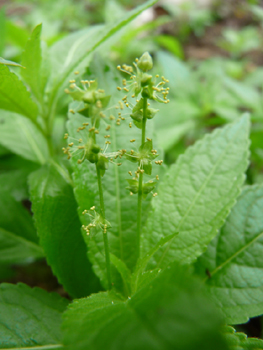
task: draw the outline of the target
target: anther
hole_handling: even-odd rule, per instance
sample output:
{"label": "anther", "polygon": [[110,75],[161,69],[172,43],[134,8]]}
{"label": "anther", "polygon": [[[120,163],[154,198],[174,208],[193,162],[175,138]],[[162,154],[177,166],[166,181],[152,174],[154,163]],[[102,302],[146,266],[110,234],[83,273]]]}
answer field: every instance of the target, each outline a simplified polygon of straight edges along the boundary
{"label": "anther", "polygon": [[136,141],[135,139],[131,139],[130,142],[132,143]]}
{"label": "anther", "polygon": [[132,123],[130,121],[129,126],[129,128],[132,128]]}
{"label": "anther", "polygon": [[157,193],[155,193],[154,192],[153,197],[156,197],[157,195]]}
{"label": "anther", "polygon": [[73,109],[69,109],[69,112],[73,114],[75,114],[75,111]]}

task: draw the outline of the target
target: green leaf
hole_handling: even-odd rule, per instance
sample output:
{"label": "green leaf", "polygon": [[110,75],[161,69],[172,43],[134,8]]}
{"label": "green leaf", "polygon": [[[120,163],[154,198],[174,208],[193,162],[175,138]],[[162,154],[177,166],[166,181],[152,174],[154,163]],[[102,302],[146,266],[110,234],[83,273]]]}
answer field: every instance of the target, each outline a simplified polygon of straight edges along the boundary
{"label": "green leaf", "polygon": [[246,334],[240,332],[236,332],[234,328],[230,326],[225,326],[223,330],[223,334],[229,346],[229,350],[258,350],[263,349],[263,340],[261,339],[252,338],[248,338]]}
{"label": "green leaf", "polygon": [[159,186],[158,195],[153,202],[153,209],[143,230],[142,248],[145,255],[162,238],[179,231],[179,234],[164,247],[157,252],[152,262],[152,266],[163,267],[175,260],[185,263],[191,263],[204,251],[223,223],[240,192],[244,178],[244,174],[248,161],[248,144],[249,120],[246,114],[235,123],[230,124],[207,135],[193,146],[188,148],[186,152],[178,158],[177,163],[169,169]]}
{"label": "green leaf", "polygon": [[253,108],[251,109],[260,108],[261,106],[261,97],[259,92],[254,88],[244,83],[229,78],[225,78],[224,81],[225,88],[238,99],[242,106],[245,106]]}
{"label": "green leaf", "polygon": [[0,57],[0,64],[6,65],[9,66],[14,66],[24,68],[26,68],[21,65],[15,62],[8,60],[5,59]]}
{"label": "green leaf", "polygon": [[7,41],[10,42],[16,46],[20,47],[20,48],[24,49],[25,46],[30,35],[29,31],[20,25],[15,24],[14,21],[6,19],[6,33]]}
{"label": "green leaf", "polygon": [[28,119],[18,114],[17,114],[2,110],[0,110],[0,143],[14,153],[18,154],[24,158],[38,163],[43,164],[48,160],[49,156],[49,152],[47,142],[44,136],[34,124]]}
{"label": "green leaf", "polygon": [[[50,99],[50,110],[54,111],[58,100],[63,90],[67,85],[69,80],[72,79],[74,71],[78,71],[82,74],[90,61],[92,53],[105,42],[129,23],[145,10],[155,4],[158,0],[149,0],[129,12],[118,21],[104,26],[95,26],[79,33],[75,33],[71,36],[69,36],[56,44],[54,46],[51,50],[51,56],[54,56],[55,52],[61,52],[61,48],[64,52],[62,59],[56,58],[56,67],[59,66],[60,70],[56,69],[54,71],[56,78],[54,82]],[[65,55],[65,46],[68,52]],[[64,65],[60,65],[62,61]],[[59,75],[57,78],[57,75],[59,71]]]}
{"label": "green leaf", "polygon": [[[48,349],[43,345],[55,345],[61,343],[61,333],[60,329],[61,321],[61,316],[69,301],[54,293],[49,293],[39,288],[31,288],[23,284],[15,285],[4,283],[0,285],[0,331],[1,335],[0,342],[0,349],[9,348],[30,348],[35,349],[36,346],[43,346],[38,349]],[[55,346],[50,348],[55,348]]]}
{"label": "green leaf", "polygon": [[42,101],[41,84],[41,75],[40,77],[41,69],[42,58],[41,47],[41,42],[40,37],[42,28],[42,24],[38,24],[34,29],[30,38],[27,43],[24,51],[22,55],[22,64],[26,69],[21,70],[21,74],[25,81],[29,86],[32,92],[36,97],[40,101]]}
{"label": "green leaf", "polygon": [[165,35],[159,35],[154,38],[154,39],[159,45],[163,47],[169,51],[173,54],[181,59],[184,59],[184,51],[180,41],[173,36]]}
{"label": "green leaf", "polygon": [[41,244],[46,255],[48,263],[61,284],[62,284],[69,294],[75,297],[82,297],[98,290],[99,288],[98,282],[92,272],[91,267],[86,255],[86,246],[80,232],[81,225],[77,213],[77,208],[72,189],[55,167],[51,166],[45,166],[30,175],[29,180],[31,199],[35,222]]}
{"label": "green leaf", "polygon": [[[237,203],[231,212],[219,234],[210,244],[207,251],[199,260],[196,266],[196,271],[204,277],[210,293],[227,319],[228,323],[232,324],[245,323],[251,317],[263,314],[263,258],[262,254],[263,236],[263,186],[255,186],[245,188]],[[211,279],[205,275],[206,270]]]}
{"label": "green leaf", "polygon": [[39,258],[44,256],[43,250],[39,245],[17,235],[13,233],[0,228],[0,264],[12,264],[22,262],[28,259],[35,258]]}
{"label": "green leaf", "polygon": [[32,100],[29,93],[26,88],[22,82],[15,73],[13,73],[9,70],[7,66],[0,64],[0,109],[3,109],[21,114],[35,121],[37,116],[38,110],[36,104]]}
{"label": "green leaf", "polygon": [[122,278],[124,285],[125,290],[127,294],[127,295],[131,295],[131,285],[130,287],[131,279],[131,272],[124,262],[118,258],[113,254],[110,254],[110,260],[111,262],[120,274]]}
{"label": "green leaf", "polygon": [[[1,214],[0,219],[0,227],[34,243],[37,243],[38,241],[35,228],[34,227],[31,215],[23,205],[22,202],[16,201],[10,193],[11,192],[4,190],[1,186],[0,191],[0,210]],[[6,176],[0,175],[0,181],[4,181]]]}
{"label": "green leaf", "polygon": [[64,333],[64,342],[69,350],[103,349],[148,350],[194,350],[198,349],[207,350],[223,350],[227,348],[218,331],[220,323],[216,311],[211,303],[204,295],[202,289],[197,281],[189,277],[186,270],[177,265],[172,265],[162,272],[152,281],[133,296],[125,301],[120,300],[111,292],[100,293],[84,299],[74,301],[64,315],[64,319],[62,329]]}

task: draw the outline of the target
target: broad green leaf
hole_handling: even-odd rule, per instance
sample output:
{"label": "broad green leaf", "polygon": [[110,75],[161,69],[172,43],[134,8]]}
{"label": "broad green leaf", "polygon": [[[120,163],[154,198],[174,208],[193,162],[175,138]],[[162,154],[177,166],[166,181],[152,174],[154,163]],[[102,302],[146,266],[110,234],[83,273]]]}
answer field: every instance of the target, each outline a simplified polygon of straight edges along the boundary
{"label": "broad green leaf", "polygon": [[37,244],[13,233],[0,228],[0,264],[12,264],[22,262],[34,258],[40,258],[44,256],[42,248]]}
{"label": "broad green leaf", "polygon": [[248,338],[246,334],[240,332],[236,332],[235,329],[230,326],[226,326],[223,330],[223,334],[229,346],[229,350],[258,350],[263,349],[263,340],[261,339],[252,338]]}
{"label": "broad green leaf", "polygon": [[21,48],[24,49],[25,46],[30,35],[29,31],[20,25],[15,24],[15,22],[11,20],[6,20],[6,33],[7,41],[12,43]]}
{"label": "broad green leaf", "polygon": [[14,66],[24,68],[26,68],[21,65],[15,62],[8,60],[5,59],[0,57],[0,64],[2,64],[8,66]]}
{"label": "broad green leaf", "polygon": [[48,160],[49,156],[49,152],[47,142],[45,138],[38,128],[29,119],[22,116],[18,114],[9,112],[8,111],[0,110],[0,143],[14,153],[18,154],[24,158],[38,163],[43,164]]}
{"label": "broad green leaf", "polygon": [[21,74],[25,81],[29,86],[32,92],[39,101],[43,101],[41,90],[41,75],[40,77],[41,69],[42,58],[41,49],[41,42],[40,38],[42,26],[42,24],[38,24],[34,29],[30,38],[27,43],[24,51],[22,55],[22,64],[26,69],[21,70]]}
{"label": "broad green leaf", "polygon": [[[103,26],[99,26],[83,31],[83,35],[75,34],[71,37],[69,36],[67,39],[63,40],[63,46],[67,48],[67,54],[63,55],[63,60],[57,60],[62,68],[58,77],[53,85],[52,92],[50,98],[50,109],[52,112],[55,110],[58,99],[68,83],[68,81],[74,77],[74,70],[83,73],[91,58],[91,54],[100,46],[134,19],[145,10],[155,4],[157,0],[148,0],[143,4],[130,11],[117,22]],[[61,42],[53,46],[55,51],[57,45],[61,46]],[[70,43],[74,39],[72,45],[68,45],[68,39]],[[51,50],[51,56],[52,54],[52,48]]]}
{"label": "broad green leaf", "polygon": [[[120,259],[131,269],[135,266],[136,260],[135,248],[136,246],[136,236],[137,196],[130,196],[127,186],[127,179],[131,178],[127,171],[136,171],[137,165],[123,158],[115,161],[115,163],[122,162],[121,166],[110,163],[108,169],[102,179],[105,206],[106,218],[111,224],[111,228],[108,229],[110,252]],[[126,119],[121,121],[121,125],[116,125],[116,120],[120,109],[116,110],[115,107],[124,95],[115,89],[120,81],[119,72],[113,73],[108,64],[102,63],[99,57],[95,57],[94,62],[91,67],[93,73],[98,79],[98,87],[104,89],[106,94],[112,94],[109,106],[109,110],[105,112],[106,118],[102,120],[101,131],[97,137],[98,143],[103,149],[105,145],[105,140],[104,136],[110,134],[110,139],[111,143],[108,147],[106,151],[108,155],[121,149],[138,149],[140,145],[140,130],[134,127],[129,128],[130,118],[125,115]],[[82,215],[83,211],[95,205],[98,212],[100,207],[97,180],[95,166],[87,161],[84,161],[81,165],[77,163],[78,158],[82,158],[80,154],[72,159],[72,164],[74,171],[74,176],[75,196],[79,206],[79,213],[82,223],[86,225],[89,224],[89,217]],[[84,233],[85,240],[89,247],[89,258],[93,265],[93,268],[104,284],[106,276],[103,238],[102,231],[99,229],[95,236],[91,232],[91,237],[87,237],[86,233]],[[69,113],[68,131],[69,135],[68,143],[75,142],[80,138],[86,143],[88,134],[87,130],[77,132],[78,127],[84,122],[88,122],[86,118],[77,113],[73,115]],[[151,197],[150,193],[148,197],[143,203],[144,212],[143,221],[147,218]],[[147,137],[152,137],[152,122],[149,121],[147,127]],[[113,279],[116,287],[120,278],[113,272]],[[146,177],[146,179],[153,179],[158,169],[155,166],[152,177]],[[78,102],[72,104],[71,108],[77,110]],[[113,114],[116,119],[112,121],[108,117]],[[111,125],[111,129],[107,132],[105,129],[107,125]],[[133,144],[129,143],[132,138],[137,139]],[[129,113],[129,110],[124,110],[124,114]],[[152,146],[156,147],[155,142]]]}
{"label": "broad green leaf", "polygon": [[218,328],[220,324],[216,311],[210,301],[205,297],[202,289],[196,281],[188,276],[188,272],[176,265],[172,265],[167,269],[159,273],[157,277],[133,296],[125,301],[120,300],[112,293],[108,292],[96,294],[84,299],[74,301],[63,316],[64,320],[62,327],[64,334],[64,342],[69,350],[103,349],[148,350],[194,350],[198,349],[207,350],[223,350],[228,348],[219,333]]}
{"label": "broad green leaf", "polygon": [[36,104],[31,99],[30,95],[25,86],[15,73],[11,72],[7,66],[0,64],[0,109],[2,109],[18,113],[23,115],[33,120],[36,120],[37,114],[38,112]]}
{"label": "broad green leaf", "polygon": [[86,296],[99,289],[98,282],[92,272],[91,267],[86,255],[86,246],[80,232],[81,225],[78,217],[76,204],[71,186],[68,184],[55,167],[51,166],[45,166],[30,175],[29,180],[31,199],[35,222],[39,237],[48,262],[59,281],[71,296],[78,297]]}
{"label": "broad green leaf", "polygon": [[145,255],[163,237],[179,232],[177,236],[156,253],[152,262],[152,266],[163,267],[175,260],[185,263],[191,263],[205,250],[208,243],[212,240],[223,223],[240,192],[244,179],[244,174],[248,161],[248,144],[249,120],[246,114],[235,123],[230,124],[207,135],[193,146],[188,148],[186,152],[178,158],[177,163],[169,169],[159,186],[158,195],[154,201],[152,211],[143,230],[142,248]]}
{"label": "broad green leaf", "polygon": [[[60,329],[61,321],[61,316],[69,301],[61,297],[55,293],[49,293],[39,288],[32,288],[20,283],[15,285],[4,283],[0,285],[0,349],[10,348],[39,349],[52,349],[61,342],[61,333]],[[38,345],[42,347],[37,348]]]}
{"label": "broad green leaf", "polygon": [[245,323],[251,317],[263,314],[263,256],[262,252],[263,244],[263,186],[246,187],[231,212],[219,234],[210,244],[207,251],[199,260],[196,266],[197,272],[204,277],[210,293],[227,319],[228,323],[232,324]]}

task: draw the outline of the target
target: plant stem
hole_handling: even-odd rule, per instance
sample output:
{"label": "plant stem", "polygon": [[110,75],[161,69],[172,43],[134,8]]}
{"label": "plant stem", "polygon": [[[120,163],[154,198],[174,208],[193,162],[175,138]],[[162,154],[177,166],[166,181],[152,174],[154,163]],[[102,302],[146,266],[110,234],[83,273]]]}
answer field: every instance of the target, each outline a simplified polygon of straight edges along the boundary
{"label": "plant stem", "polygon": [[[142,204],[143,184],[143,173],[139,173],[139,184],[138,195],[137,216],[137,225],[136,246],[136,256],[138,260],[140,256],[140,240],[141,236],[142,208]],[[141,140],[141,144],[142,146],[144,142],[145,144],[146,128],[146,123],[147,119],[146,115],[147,105],[147,98],[143,98],[143,112],[142,129]]]}
{"label": "plant stem", "polygon": [[[110,261],[109,246],[107,233],[107,229],[106,232],[103,232],[103,236],[105,253],[106,266],[108,285],[108,289],[111,289],[112,285],[111,280]],[[103,193],[102,184],[100,170],[96,163],[96,168],[98,185],[99,191],[100,201],[100,205],[101,215],[103,219],[104,223],[105,221],[105,211]]]}

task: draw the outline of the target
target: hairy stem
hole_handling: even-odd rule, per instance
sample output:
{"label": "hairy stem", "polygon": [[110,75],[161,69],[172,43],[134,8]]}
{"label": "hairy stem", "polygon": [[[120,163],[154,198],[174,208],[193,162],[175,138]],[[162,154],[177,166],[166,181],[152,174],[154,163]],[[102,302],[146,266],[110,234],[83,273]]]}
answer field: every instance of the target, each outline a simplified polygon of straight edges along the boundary
{"label": "hairy stem", "polygon": [[[111,289],[112,285],[111,280],[110,261],[109,246],[107,232],[107,230],[106,229],[103,233],[104,246],[105,254],[106,268],[108,284],[108,289]],[[96,167],[98,186],[99,190],[100,202],[100,207],[101,215],[103,219],[103,220],[105,224],[105,211],[104,202],[102,185],[100,169],[98,167],[96,163]]]}
{"label": "hairy stem", "polygon": [[[138,260],[140,256],[140,246],[142,219],[142,204],[143,184],[143,173],[139,173],[139,184],[138,195],[137,216],[137,224],[136,245],[136,256]],[[142,129],[141,140],[141,144],[142,146],[144,142],[145,144],[146,128],[146,123],[147,119],[146,115],[147,105],[147,100],[145,97],[143,100],[143,114]]]}

